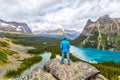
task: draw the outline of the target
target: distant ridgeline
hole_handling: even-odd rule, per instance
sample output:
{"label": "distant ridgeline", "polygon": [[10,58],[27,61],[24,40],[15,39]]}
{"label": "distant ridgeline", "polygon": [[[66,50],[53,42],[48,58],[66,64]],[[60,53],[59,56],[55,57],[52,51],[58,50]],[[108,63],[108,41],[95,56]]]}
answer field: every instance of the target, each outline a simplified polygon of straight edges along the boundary
{"label": "distant ridgeline", "polygon": [[25,23],[15,22],[11,21],[13,22],[8,22],[0,19],[0,32],[4,32],[15,33],[19,33],[32,34],[32,32],[28,25]]}
{"label": "distant ridgeline", "polygon": [[102,16],[94,22],[89,19],[87,22],[86,26],[84,27],[83,31],[78,38],[72,41],[72,43],[78,46],[85,47],[95,48],[102,49],[108,49],[113,50],[120,51],[120,18],[112,18],[108,16],[110,15],[106,15]]}

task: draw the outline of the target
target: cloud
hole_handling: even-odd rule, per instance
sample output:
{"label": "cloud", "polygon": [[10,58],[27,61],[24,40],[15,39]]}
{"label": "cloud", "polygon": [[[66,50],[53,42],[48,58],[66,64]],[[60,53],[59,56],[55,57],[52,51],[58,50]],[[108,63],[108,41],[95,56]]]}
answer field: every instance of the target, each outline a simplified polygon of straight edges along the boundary
{"label": "cloud", "polygon": [[50,29],[54,29],[62,26],[63,28],[72,29],[80,31],[84,28],[85,25],[87,20],[90,19],[95,20],[100,16],[107,14],[108,14],[112,17],[120,17],[120,1],[118,0],[23,0],[25,1],[17,0],[0,0],[0,18],[9,21],[13,21],[26,22],[34,32],[36,30]]}

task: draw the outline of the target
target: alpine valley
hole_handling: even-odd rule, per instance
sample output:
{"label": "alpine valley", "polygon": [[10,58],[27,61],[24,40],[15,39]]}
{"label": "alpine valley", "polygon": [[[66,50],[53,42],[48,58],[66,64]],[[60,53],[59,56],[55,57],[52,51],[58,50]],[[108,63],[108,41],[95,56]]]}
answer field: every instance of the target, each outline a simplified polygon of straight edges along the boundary
{"label": "alpine valley", "polygon": [[[94,22],[89,19],[86,24],[82,32],[78,32],[74,30],[70,30],[61,28],[58,28],[54,30],[44,30],[32,31],[26,23],[14,22],[9,22],[1,20],[0,21],[0,80],[39,80],[37,79],[46,80],[80,80],[78,79],[86,80],[90,80],[94,77],[95,80],[117,80],[120,76],[120,57],[119,59],[120,53],[120,18],[112,18],[108,16],[110,15],[105,15],[100,17],[95,21]],[[71,44],[70,49],[70,54],[71,64],[67,66],[66,59],[65,60],[65,64],[61,65],[60,63],[61,55],[62,57],[60,46],[61,39],[64,35],[65,36],[69,39]],[[60,72],[63,71],[65,72]]]}

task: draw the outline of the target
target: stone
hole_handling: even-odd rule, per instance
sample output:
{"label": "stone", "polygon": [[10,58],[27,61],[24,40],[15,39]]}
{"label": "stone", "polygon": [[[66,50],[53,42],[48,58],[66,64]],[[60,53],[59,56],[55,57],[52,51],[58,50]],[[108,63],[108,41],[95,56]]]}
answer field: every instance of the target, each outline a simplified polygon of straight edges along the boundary
{"label": "stone", "polygon": [[26,76],[23,78],[21,79],[24,80],[107,80],[103,75],[99,74],[101,72],[98,70],[94,67],[88,63],[80,61],[78,62],[72,62],[72,60],[70,65],[69,66],[66,58],[63,65],[62,63],[61,65],[60,58],[56,58],[54,59],[53,59],[49,61],[45,64],[43,69],[39,68],[34,69],[30,75]]}
{"label": "stone", "polygon": [[[99,73],[100,71],[96,69],[96,68],[85,62],[80,61],[78,62],[71,62],[71,64],[69,65],[67,64],[67,60],[65,60],[65,64],[62,64],[61,66],[60,59],[55,58],[57,59],[53,59],[49,61],[49,62],[44,65],[44,70],[52,74],[56,79],[61,80],[85,80],[92,75],[95,74]],[[103,80],[105,79],[100,79],[100,78],[97,80]],[[97,76],[101,77],[98,75],[97,75]]]}
{"label": "stone", "polygon": [[42,69],[40,68],[35,68],[37,69],[33,70],[31,74],[27,76],[26,75],[23,79],[22,77],[22,80],[56,80],[51,74],[46,72]]}

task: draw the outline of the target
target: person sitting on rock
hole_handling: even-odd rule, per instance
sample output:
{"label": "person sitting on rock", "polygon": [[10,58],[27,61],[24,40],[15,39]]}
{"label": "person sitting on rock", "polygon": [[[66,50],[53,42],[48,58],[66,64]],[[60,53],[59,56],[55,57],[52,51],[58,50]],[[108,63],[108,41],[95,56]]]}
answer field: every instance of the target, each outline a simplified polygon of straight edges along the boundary
{"label": "person sitting on rock", "polygon": [[62,55],[61,64],[64,64],[64,55],[66,55],[68,61],[68,65],[70,65],[70,59],[69,55],[70,49],[69,51],[70,47],[70,44],[68,40],[67,40],[65,36],[64,35],[63,39],[60,44],[60,47],[62,51]]}

